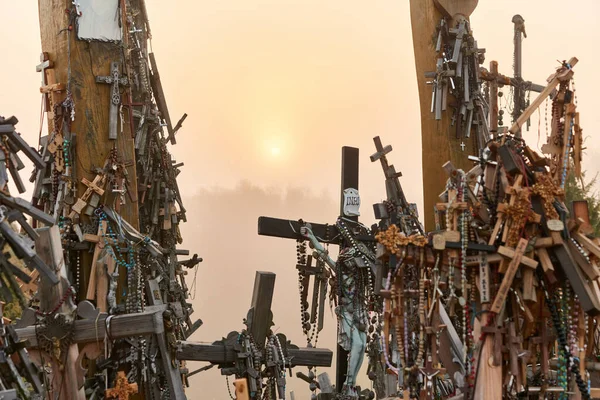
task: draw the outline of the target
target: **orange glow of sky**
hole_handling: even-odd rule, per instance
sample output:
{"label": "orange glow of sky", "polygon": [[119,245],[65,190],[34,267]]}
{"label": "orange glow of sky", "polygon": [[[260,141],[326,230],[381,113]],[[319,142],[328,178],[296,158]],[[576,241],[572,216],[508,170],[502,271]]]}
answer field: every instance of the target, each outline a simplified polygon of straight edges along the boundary
{"label": "orange glow of sky", "polygon": [[[401,180],[409,201],[422,203],[420,123],[408,0],[351,1],[329,0],[185,0],[169,1],[147,0],[156,56],[172,119],[176,121],[185,111],[189,115],[172,150],[178,162],[185,162],[178,184],[188,201],[189,222],[182,227],[186,247],[206,258],[200,269],[194,316],[207,322],[193,338],[210,342],[240,327],[249,303],[254,269],[271,270],[278,273],[273,310],[278,326],[302,346],[294,266],[294,243],[256,237],[257,215],[325,220],[329,214],[333,223],[339,199],[340,147],[347,145],[361,148],[360,190],[362,197],[362,219],[369,224],[373,221],[370,205],[385,197],[381,166],[369,162],[375,135],[395,148],[388,158],[404,175]],[[600,114],[597,109],[599,55],[595,49],[600,41],[600,2],[594,0],[563,1],[559,0],[481,0],[470,21],[479,46],[487,49],[486,64],[497,59],[501,73],[512,74],[513,14],[523,15],[529,37],[524,40],[523,77],[543,85],[559,61],[576,55],[580,60],[574,71],[586,149],[583,166],[591,176],[600,170]],[[40,127],[40,76],[35,70],[41,51],[36,1],[2,1],[4,21],[0,26],[4,57],[0,67],[0,114],[20,118],[19,129],[29,143],[35,145]],[[252,187],[226,192],[243,180],[266,189],[304,188],[326,198],[303,206],[299,195],[290,210]],[[215,370],[193,377],[190,398],[227,399],[224,380]],[[333,349],[335,322],[328,318],[320,344]],[[537,113],[525,138],[536,149],[538,142]],[[300,393],[297,398],[306,398],[306,384],[293,382],[289,386]],[[230,196],[242,192],[255,202],[250,207]],[[542,106],[539,145],[543,143],[545,133],[544,110]],[[234,245],[239,258],[229,256]]]}

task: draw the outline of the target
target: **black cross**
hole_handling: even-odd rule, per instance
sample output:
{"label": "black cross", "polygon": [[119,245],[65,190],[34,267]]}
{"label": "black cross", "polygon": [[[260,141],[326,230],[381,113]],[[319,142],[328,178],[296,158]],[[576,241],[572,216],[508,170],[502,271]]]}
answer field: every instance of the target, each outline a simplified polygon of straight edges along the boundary
{"label": "black cross", "polygon": [[[342,148],[342,160],[340,206],[340,215],[343,215],[344,201],[344,190],[350,188],[358,190],[359,178],[359,149],[346,146]],[[301,222],[297,221],[279,219],[261,216],[258,220],[258,235],[300,240],[306,239],[300,233]],[[335,225],[311,223],[311,228],[314,234],[322,243],[342,245],[342,239]],[[338,345],[337,347],[336,378],[336,388],[339,392],[343,386],[348,367],[348,352]],[[355,237],[361,241],[375,241],[374,237],[370,236],[359,236]],[[347,219],[358,222],[358,217],[346,217]]]}

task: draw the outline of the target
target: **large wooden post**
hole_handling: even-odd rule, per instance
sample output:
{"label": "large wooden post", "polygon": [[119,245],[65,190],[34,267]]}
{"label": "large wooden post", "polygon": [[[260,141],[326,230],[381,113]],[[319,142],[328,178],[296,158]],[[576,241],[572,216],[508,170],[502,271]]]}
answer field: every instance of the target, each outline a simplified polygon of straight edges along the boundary
{"label": "large wooden post", "polygon": [[[75,117],[70,130],[77,135],[74,161],[78,184],[78,197],[88,189],[81,182],[82,177],[92,181],[95,176],[93,169],[102,167],[111,149],[116,146],[119,155],[124,160],[134,160],[134,144],[129,122],[128,108],[122,107],[123,125],[119,120],[117,140],[109,140],[109,115],[111,107],[111,86],[96,82],[96,76],[110,76],[112,62],[117,62],[121,67],[120,73],[124,76],[122,44],[118,43],[95,41],[83,41],[76,38],[75,28],[69,31],[69,15],[64,12],[72,7],[72,0],[38,0],[42,52],[47,52],[52,63],[57,83],[62,83],[67,89],[69,74],[69,63],[71,72],[70,90],[75,104]],[[135,228],[139,229],[138,204],[128,201],[120,209],[120,215]],[[137,182],[135,161],[128,168],[128,177],[131,182]],[[48,120],[50,134],[53,130],[52,121]],[[115,197],[109,194],[108,201]]]}
{"label": "large wooden post", "polygon": [[[451,111],[443,112],[441,120],[436,120],[434,115],[431,111],[431,87],[426,84],[425,71],[436,71],[436,63],[438,56],[435,50],[435,35],[436,29],[443,15],[440,9],[447,10],[449,19],[462,18],[468,18],[477,4],[477,0],[410,0],[410,7],[417,80],[419,93],[421,116],[422,162],[424,199],[425,228],[429,231],[434,228],[434,215],[431,211],[438,200],[438,196],[444,190],[447,177],[441,172],[441,168],[444,163],[451,161],[453,165],[466,171],[470,169],[470,163],[466,157],[475,150],[475,134],[468,138],[462,138],[466,146],[465,150],[461,150],[461,140],[456,139],[455,128],[451,126]],[[451,98],[448,103],[452,103]]]}
{"label": "large wooden post", "polygon": [[[110,76],[112,62],[117,62],[121,67],[120,76],[124,75],[122,43],[78,40],[73,21],[69,21],[69,14],[64,12],[73,6],[71,0],[38,0],[41,41],[41,50],[46,53],[53,65],[54,79],[66,89],[60,95],[64,99],[67,89],[71,92],[75,106],[75,117],[71,124],[71,132],[76,134],[75,147],[75,158],[72,162],[74,171],[73,179],[77,184],[77,197],[81,196],[88,188],[82,182],[83,177],[92,182],[96,175],[93,169],[102,168],[111,150],[115,147],[120,158],[125,161],[132,161],[127,168],[128,178],[137,188],[137,181],[134,145],[131,130],[129,109],[122,107],[119,112],[118,134],[116,140],[109,140],[112,85],[97,83],[96,76]],[[139,229],[138,202],[128,201],[120,207],[120,215],[136,229]],[[86,255],[82,260],[82,268],[80,292],[85,294],[89,279],[91,258]],[[118,193],[112,193],[111,188],[106,188],[105,203],[112,206],[114,201],[118,201]],[[48,114],[48,134],[54,130],[54,121]],[[88,217],[82,214],[81,218],[86,223]]]}

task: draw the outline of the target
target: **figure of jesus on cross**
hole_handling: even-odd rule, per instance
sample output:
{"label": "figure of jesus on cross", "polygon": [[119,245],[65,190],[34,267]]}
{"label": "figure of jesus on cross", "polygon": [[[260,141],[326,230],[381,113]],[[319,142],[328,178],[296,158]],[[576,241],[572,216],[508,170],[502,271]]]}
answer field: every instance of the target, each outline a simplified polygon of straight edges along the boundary
{"label": "figure of jesus on cross", "polygon": [[[368,319],[368,307],[365,296],[360,296],[359,293],[364,293],[364,286],[368,284],[368,274],[370,273],[359,249],[351,244],[347,247],[341,249],[337,262],[330,257],[327,251],[315,236],[309,224],[300,228],[300,233],[309,241],[315,255],[327,263],[336,272],[339,288],[338,304],[335,311],[338,319],[339,328],[338,335],[338,344],[349,353],[346,379],[341,394],[358,398],[356,387],[356,379],[362,365],[366,348]],[[346,228],[340,218],[336,224],[342,233]]]}

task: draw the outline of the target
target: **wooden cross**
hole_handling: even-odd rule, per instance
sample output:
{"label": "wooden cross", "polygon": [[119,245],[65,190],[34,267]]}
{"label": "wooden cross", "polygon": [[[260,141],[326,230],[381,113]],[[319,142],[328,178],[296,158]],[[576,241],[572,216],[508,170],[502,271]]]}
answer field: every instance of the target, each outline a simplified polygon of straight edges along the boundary
{"label": "wooden cross", "polygon": [[548,331],[545,320],[539,323],[540,329],[539,336],[529,339],[535,344],[539,345],[541,352],[541,369],[544,376],[548,378],[549,368],[549,354],[548,347],[555,342],[556,338],[555,335],[548,335]]}
{"label": "wooden cross", "polygon": [[118,116],[119,104],[121,103],[120,86],[126,86],[129,84],[128,79],[126,76],[121,77],[119,73],[119,62],[111,62],[110,76],[96,76],[96,83],[103,83],[111,85],[111,96],[110,94],[111,101],[109,119],[109,140],[117,140],[117,132]]}
{"label": "wooden cross", "polygon": [[45,94],[46,110],[50,123],[58,116],[54,116],[54,106],[60,102],[60,94],[65,91],[65,85],[61,83],[56,83],[55,72],[53,67],[53,63],[49,58],[48,53],[43,52],[40,57],[41,63],[36,67],[36,71],[42,72],[42,83],[40,87],[40,93]]}
{"label": "wooden cross", "polygon": [[[501,327],[496,324],[492,324],[491,326],[482,326],[482,332],[494,334],[493,358],[493,362],[492,362],[494,366],[502,366],[502,356],[503,338],[506,333],[507,329]],[[484,360],[480,362],[486,362]]]}
{"label": "wooden cross", "polygon": [[523,378],[521,369],[519,367],[519,358],[524,358],[528,353],[522,349],[522,344],[523,340],[521,336],[517,336],[516,331],[516,322],[510,322],[509,327],[509,334],[507,338],[508,340],[507,346],[510,357],[510,366],[511,374],[515,377],[517,386],[517,391],[520,392],[523,390]]}
{"label": "wooden cross", "polygon": [[560,82],[569,81],[573,75],[572,67],[576,65],[578,61],[577,57],[572,57],[569,61],[564,63],[562,67],[554,74],[548,78],[548,84],[527,108],[517,119],[509,130],[513,134],[520,132],[522,126],[542,103],[554,90],[555,88]]}
{"label": "wooden cross", "polygon": [[[110,324],[106,322],[108,315],[101,313],[95,318],[87,318],[74,321],[73,343],[77,349],[76,344],[95,343],[99,340],[104,341],[110,336],[111,340],[130,337],[134,334],[142,336],[147,335],[156,335],[157,340],[164,370],[167,371],[166,376],[168,389],[174,398],[181,399],[186,399],[179,369],[171,367],[170,353],[166,344],[164,332],[164,322],[162,316],[163,311],[167,308],[167,304],[158,306],[147,306],[144,312],[140,313],[117,315],[110,319]],[[21,339],[29,341],[28,349],[34,349],[39,347],[38,337],[36,332],[37,328],[33,323],[35,319],[30,324],[15,330]],[[81,308],[84,302],[80,302],[77,308]],[[48,304],[56,304],[57,300]],[[73,376],[77,375],[74,371]]]}
{"label": "wooden cross", "polygon": [[[300,233],[301,224],[297,221],[279,219],[261,216],[258,220],[258,235],[300,240],[306,240]],[[348,188],[358,189],[359,157],[359,149],[350,147],[342,147],[342,185],[340,195],[340,214],[343,214],[344,198],[343,191]],[[335,225],[310,223],[313,233],[322,243],[335,244],[341,245],[340,236]],[[336,387],[339,391],[343,386],[348,367],[348,352],[338,344],[336,358],[337,362],[336,369]],[[357,238],[360,240],[366,240],[375,241],[374,237],[366,238]],[[348,217],[348,219],[357,221],[358,217]]]}
{"label": "wooden cross", "polygon": [[528,242],[526,239],[520,239],[512,257],[508,256],[511,260],[497,294],[491,307],[490,312],[499,313],[504,305],[510,288],[511,287],[518,268],[520,264],[524,264],[526,262],[530,264],[535,264],[537,266],[538,262],[530,259],[524,255]]}
{"label": "wooden cross", "polygon": [[[36,71],[42,73],[41,87],[46,87],[47,85],[46,69],[54,68],[54,64],[49,58],[49,54],[46,52],[42,52],[40,55],[40,59],[41,63],[36,66]],[[46,110],[49,111],[51,110],[49,100],[46,96]]]}
{"label": "wooden cross", "polygon": [[138,393],[138,383],[129,383],[126,375],[124,371],[118,371],[115,381],[114,387],[106,390],[105,395],[106,399],[129,400],[131,394],[132,395]]}
{"label": "wooden cross", "polygon": [[458,194],[456,189],[448,189],[447,194],[448,198],[446,203],[436,203],[436,210],[445,212],[446,217],[450,224],[446,227],[446,231],[444,234],[446,241],[456,242],[460,241],[460,233],[458,230],[458,213],[468,209],[468,203],[463,201],[458,201]]}
{"label": "wooden cross", "polygon": [[[97,280],[97,263],[104,249],[105,245],[103,236],[107,231],[107,221],[101,221],[98,227],[97,235],[88,234],[84,235],[84,240],[95,244],[93,256],[87,289],[86,299],[91,300],[96,300]],[[97,302],[98,306],[100,306],[100,301]],[[106,309],[103,309],[102,312],[106,312]]]}
{"label": "wooden cross", "polygon": [[429,355],[426,363],[426,367],[424,369],[423,367],[419,368],[420,373],[424,376],[424,387],[425,393],[421,392],[421,399],[434,399],[435,393],[435,378],[440,374],[444,374],[447,370],[444,368],[436,368],[433,366],[432,357],[433,356]]}
{"label": "wooden cross", "polygon": [[81,181],[87,188],[83,195],[77,201],[72,207],[71,212],[69,215],[69,218],[74,218],[76,214],[81,214],[89,199],[94,193],[101,197],[104,193],[103,188],[107,177],[103,174],[99,174],[92,180],[94,181],[90,181],[83,177]]}

